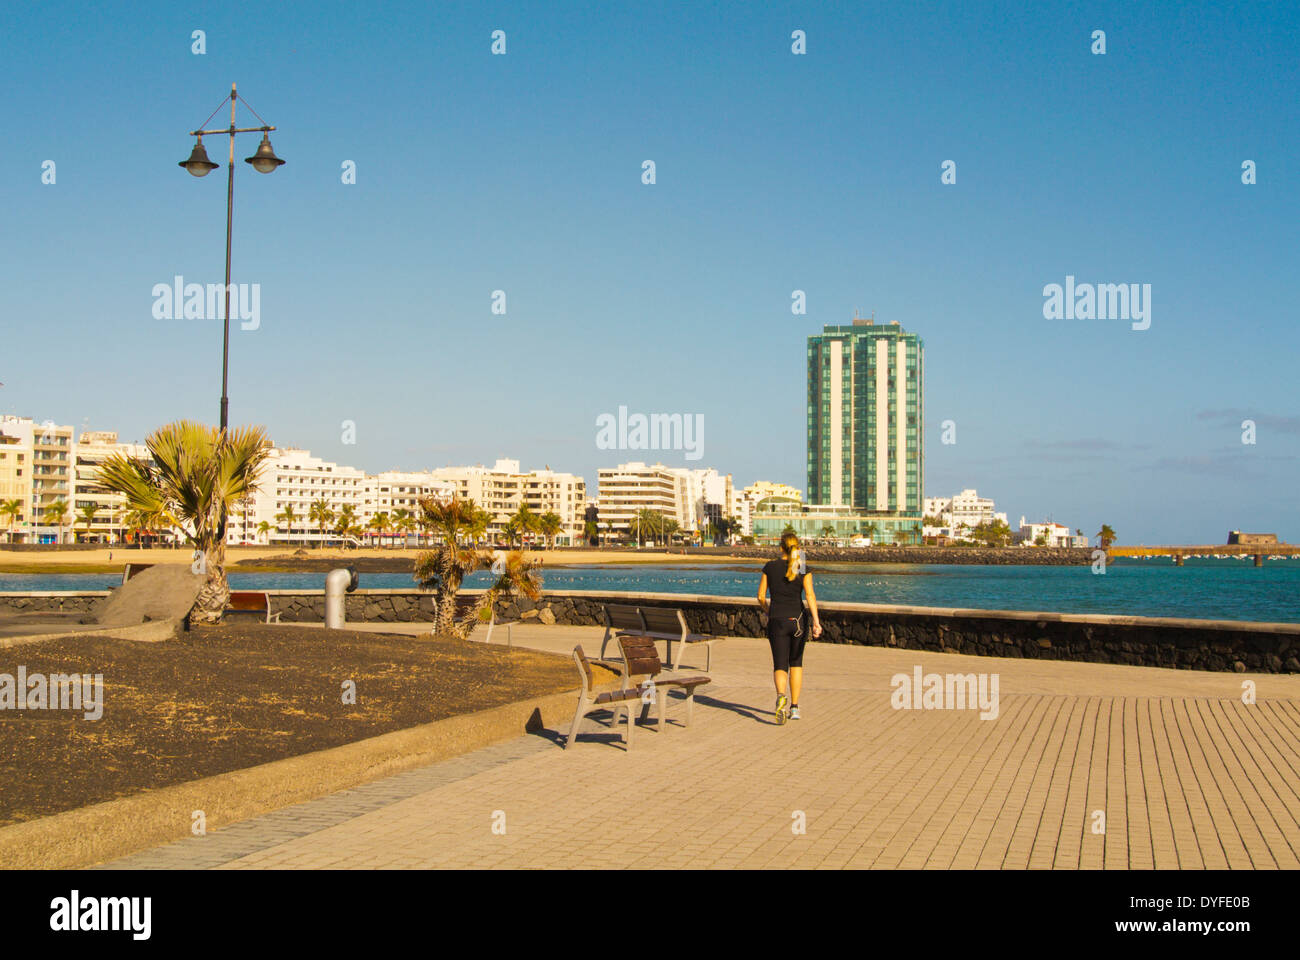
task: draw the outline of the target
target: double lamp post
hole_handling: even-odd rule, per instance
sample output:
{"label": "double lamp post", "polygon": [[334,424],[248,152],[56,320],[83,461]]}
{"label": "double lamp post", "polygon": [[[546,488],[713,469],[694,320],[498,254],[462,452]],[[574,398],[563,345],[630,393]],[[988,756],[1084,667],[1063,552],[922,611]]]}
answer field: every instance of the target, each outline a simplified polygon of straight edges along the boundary
{"label": "double lamp post", "polygon": [[[190,157],[178,164],[195,177],[204,177],[219,165],[210,160],[202,143],[202,135],[228,134],[229,142],[225,275],[225,296],[222,375],[222,393],[220,403],[220,429],[224,433],[228,425],[228,369],[230,318],[231,263],[231,247],[233,204],[234,141],[236,133],[263,132],[262,140],[254,155],[244,160],[257,171],[264,174],[272,172],[286,162],[275,155],[269,140],[269,132],[277,128],[269,125],[243,128],[236,127],[236,103],[239,98],[236,91],[236,85],[232,83],[230,95],[230,124],[228,128],[198,129],[189,133],[197,138]],[[245,105],[256,116],[256,112],[244,101]],[[212,116],[221,109],[220,105]]]}

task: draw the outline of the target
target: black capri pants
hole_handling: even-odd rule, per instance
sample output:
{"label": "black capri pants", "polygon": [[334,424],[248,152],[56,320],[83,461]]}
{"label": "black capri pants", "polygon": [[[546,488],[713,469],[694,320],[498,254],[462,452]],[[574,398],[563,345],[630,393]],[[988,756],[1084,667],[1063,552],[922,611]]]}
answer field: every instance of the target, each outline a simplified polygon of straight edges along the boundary
{"label": "black capri pants", "polygon": [[774,671],[788,671],[792,667],[802,667],[802,660],[807,633],[802,628],[803,615],[797,618],[786,618],[768,617],[767,634],[772,653]]}

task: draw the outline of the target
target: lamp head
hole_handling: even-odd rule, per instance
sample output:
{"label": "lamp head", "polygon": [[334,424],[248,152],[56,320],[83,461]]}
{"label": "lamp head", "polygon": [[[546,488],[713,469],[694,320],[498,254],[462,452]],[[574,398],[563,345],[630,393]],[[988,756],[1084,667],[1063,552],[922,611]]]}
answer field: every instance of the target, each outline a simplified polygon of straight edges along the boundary
{"label": "lamp head", "polygon": [[178,162],[178,165],[184,167],[192,176],[201,177],[205,176],[219,165],[210,160],[202,143],[201,136],[198,136],[194,147],[190,156],[187,160]]}
{"label": "lamp head", "polygon": [[245,162],[251,164],[259,173],[269,173],[286,162],[276,156],[270,143],[268,134],[264,133],[263,139],[253,157],[245,158]]}

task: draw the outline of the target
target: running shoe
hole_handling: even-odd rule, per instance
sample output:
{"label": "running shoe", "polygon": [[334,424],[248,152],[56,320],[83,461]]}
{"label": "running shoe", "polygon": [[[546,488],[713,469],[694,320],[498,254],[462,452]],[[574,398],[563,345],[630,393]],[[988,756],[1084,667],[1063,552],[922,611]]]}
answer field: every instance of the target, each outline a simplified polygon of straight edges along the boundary
{"label": "running shoe", "polygon": [[800,719],[800,714],[799,707],[796,705],[790,708],[789,715],[789,719],[794,720]]}
{"label": "running shoe", "polygon": [[781,693],[777,698],[774,714],[776,723],[780,725],[785,723],[788,717],[788,697]]}

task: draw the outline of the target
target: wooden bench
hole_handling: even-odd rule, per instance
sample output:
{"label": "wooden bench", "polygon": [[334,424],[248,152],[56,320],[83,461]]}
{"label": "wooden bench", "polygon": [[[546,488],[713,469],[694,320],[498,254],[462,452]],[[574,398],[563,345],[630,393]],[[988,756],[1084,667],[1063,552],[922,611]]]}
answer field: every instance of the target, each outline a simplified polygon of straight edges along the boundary
{"label": "wooden bench", "polygon": [[[464,623],[475,616],[478,600],[477,596],[458,595],[454,598],[454,611],[453,618],[456,623]],[[504,626],[506,630],[508,648],[512,648],[511,625],[520,621],[514,620],[498,620],[494,607],[489,609],[489,619],[477,621],[481,627],[486,627],[486,636],[482,639],[486,644],[491,642],[493,630],[497,626]]]}
{"label": "wooden bench", "polygon": [[577,644],[573,651],[573,657],[578,667],[582,684],[577,708],[564,745],[566,750],[576,737],[582,720],[591,713],[607,709],[612,711],[611,728],[616,727],[620,710],[627,714],[627,724],[625,736],[626,749],[630,751],[635,725],[632,704],[641,702],[644,690],[627,688],[595,693],[592,669],[581,646]]}
{"label": "wooden bench", "polygon": [[648,714],[650,704],[657,699],[659,708],[659,731],[666,728],[666,716],[667,688],[684,689],[686,696],[687,718],[684,725],[689,726],[693,713],[695,689],[712,681],[706,676],[656,678],[664,669],[657,652],[655,640],[646,636],[620,635],[618,639],[623,656],[622,682],[625,689],[633,681],[643,693],[641,719],[645,719]]}
{"label": "wooden bench", "polygon": [[607,645],[611,639],[624,633],[635,634],[641,633],[646,629],[641,617],[639,608],[633,605],[608,604],[603,606],[603,613],[605,621],[605,631],[602,641],[600,656],[601,661],[605,659]]}
{"label": "wooden bench", "polygon": [[227,605],[223,610],[223,619],[230,614],[242,615],[255,613],[264,618],[265,623],[280,622],[280,613],[271,613],[269,593],[257,591],[231,591]]}
{"label": "wooden bench", "polygon": [[[640,607],[639,611],[644,625],[643,635],[655,639],[667,640],[667,658],[673,670],[679,670],[684,652],[689,645],[702,645],[706,650],[706,664],[704,669],[707,673],[711,668],[711,649],[713,644],[722,638],[718,636],[692,633],[687,624],[684,613],[681,609],[662,607]],[[673,641],[678,641],[677,653],[674,658],[672,650]]]}

